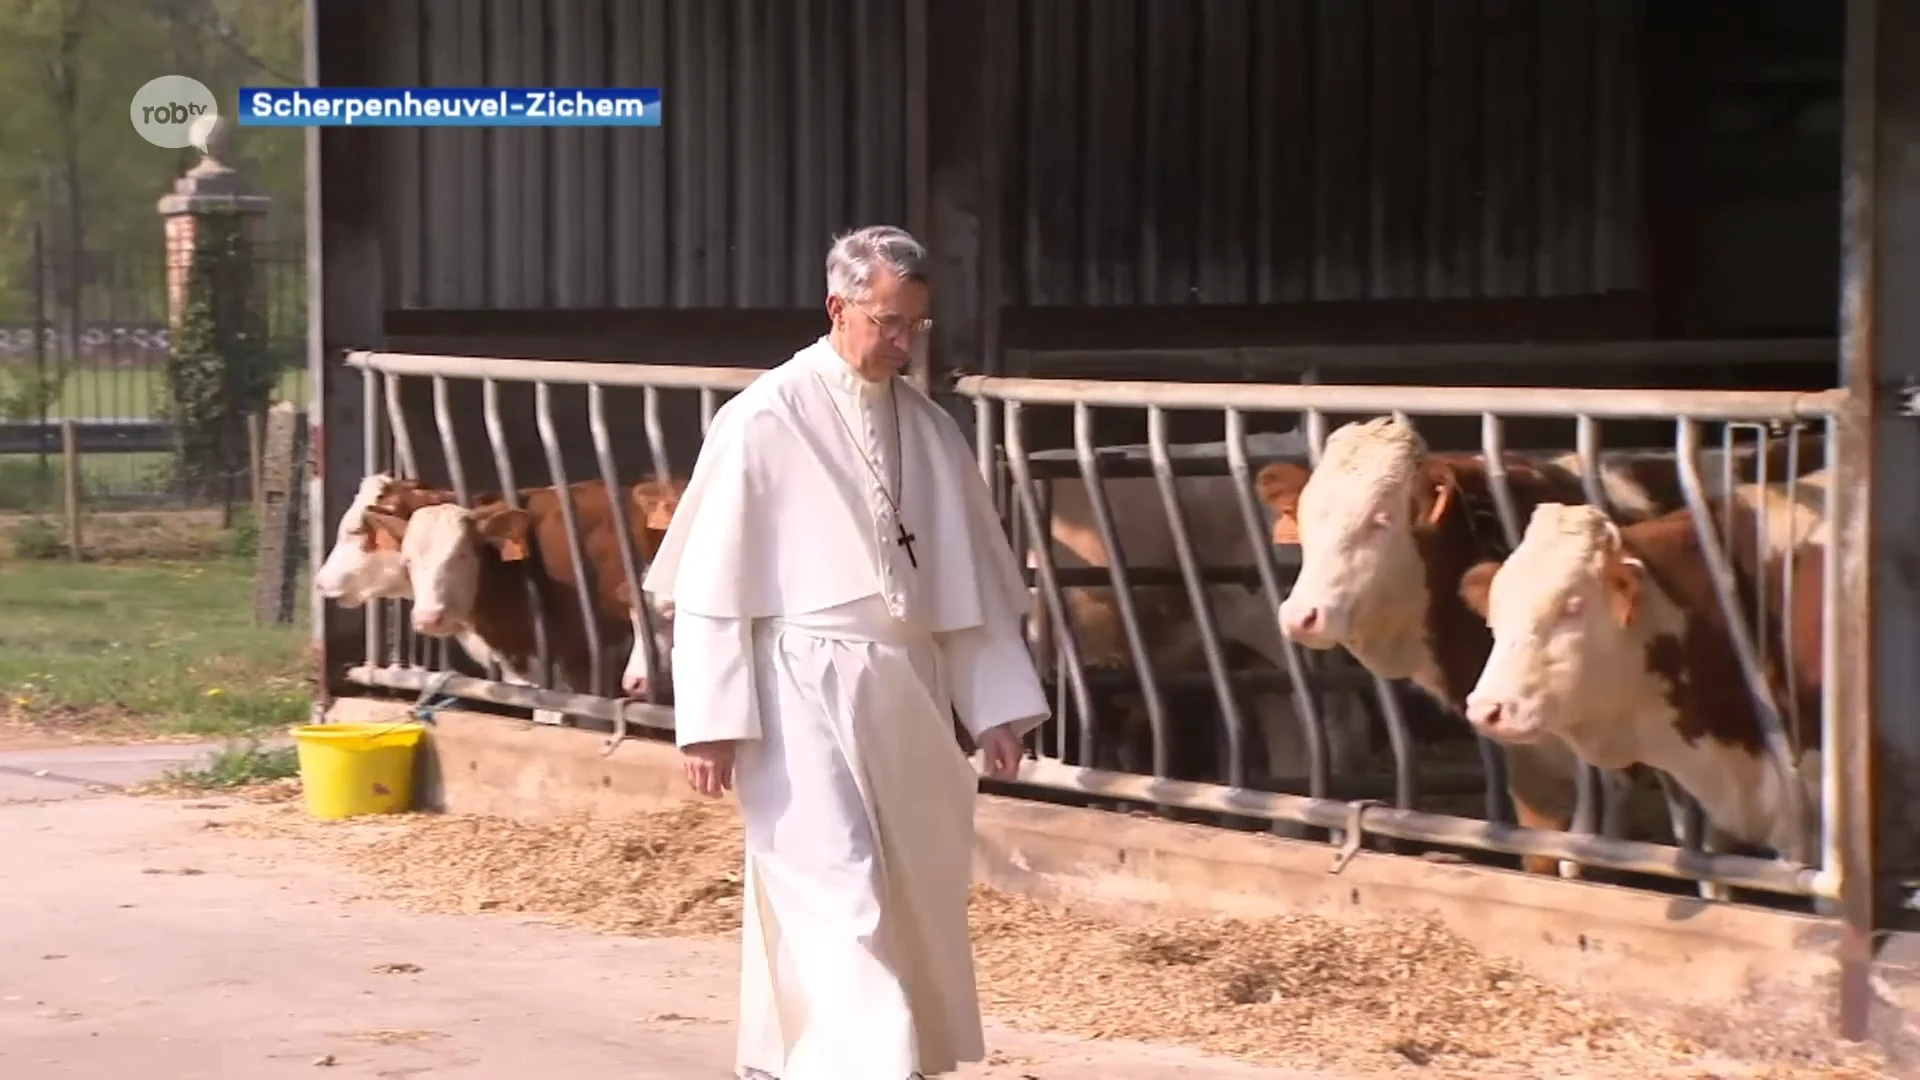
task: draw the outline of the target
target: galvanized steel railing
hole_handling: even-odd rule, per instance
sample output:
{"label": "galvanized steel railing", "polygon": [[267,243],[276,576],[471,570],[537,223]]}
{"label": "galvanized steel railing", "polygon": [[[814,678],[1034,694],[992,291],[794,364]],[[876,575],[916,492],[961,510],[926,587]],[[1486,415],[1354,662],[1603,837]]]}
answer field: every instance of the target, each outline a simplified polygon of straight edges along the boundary
{"label": "galvanized steel railing", "polygon": [[[1086,766],[1092,750],[1082,745],[1076,766],[1044,758],[1022,774],[1026,782],[1103,797],[1294,822],[1330,830],[1335,840],[1355,845],[1357,829],[1408,841],[1558,858],[1575,864],[1699,881],[1703,895],[1725,896],[1723,885],[1823,898],[1836,897],[1839,835],[1831,828],[1836,791],[1865,775],[1865,731],[1836,729],[1833,681],[1825,682],[1822,830],[1776,860],[1694,851],[1702,835],[1699,805],[1665,783],[1675,827],[1686,848],[1592,835],[1602,799],[1591,767],[1581,772],[1572,834],[1518,828],[1498,822],[1498,752],[1480,740],[1489,807],[1485,823],[1411,810],[1417,782],[1409,739],[1387,684],[1375,680],[1394,763],[1394,808],[1326,801],[1325,725],[1303,683],[1303,658],[1289,641],[1283,657],[1309,756],[1308,797],[1244,790],[1239,737],[1243,729],[1203,591],[1214,578],[1195,565],[1176,491],[1166,432],[1170,412],[1220,413],[1227,473],[1235,478],[1261,590],[1276,609],[1283,595],[1252,488],[1247,438],[1249,413],[1297,413],[1314,463],[1326,437],[1328,413],[1478,417],[1495,507],[1509,549],[1524,530],[1500,464],[1506,458],[1503,417],[1571,418],[1588,501],[1607,507],[1600,481],[1601,420],[1672,421],[1678,475],[1746,681],[1763,720],[1769,762],[1789,781],[1801,756],[1761,675],[1769,646],[1761,624],[1766,585],[1754,612],[1742,613],[1724,536],[1713,542],[1712,512],[1699,461],[1704,423],[1722,426],[1724,491],[1731,492],[1735,442],[1744,431],[1755,438],[1763,485],[1769,425],[1825,425],[1835,489],[1845,484],[1845,463],[1832,458],[1833,427],[1845,393],[1211,384],[965,376],[956,381],[956,393],[973,400],[981,466],[992,477],[1004,453],[1017,543],[1028,547],[1061,659],[1059,676],[1087,740],[1096,708],[1060,591],[1071,586],[1052,565],[1044,529],[1047,479],[1072,477],[1083,484],[1108,551],[1118,551],[1091,441],[1095,409],[1144,413],[1149,457],[1217,693],[1233,774],[1221,785],[1128,775]],[[1156,772],[1163,772],[1170,724],[1127,594],[1141,575],[1116,557],[1097,583],[1113,588],[1153,737]],[[1035,406],[1071,409],[1075,468],[1041,471],[1025,444],[1026,413]],[[1843,552],[1837,540],[1824,545],[1825,580],[1835,583]],[[1794,499],[1797,441],[1788,441],[1787,501]],[[1786,781],[1789,815],[1803,789]],[[1780,583],[1791,605],[1791,560]]]}
{"label": "galvanized steel railing", "polygon": [[[1606,504],[1598,481],[1603,420],[1667,420],[1675,425],[1674,445],[1685,501],[1700,529],[1710,529],[1710,500],[1698,461],[1705,423],[1722,424],[1728,446],[1741,430],[1764,442],[1766,425],[1825,425],[1839,492],[1851,464],[1832,457],[1832,434],[1843,393],[1183,384],[965,376],[954,389],[974,403],[980,466],[997,485],[1009,482],[1008,523],[1033,554],[1034,585],[1044,610],[1036,630],[1066,656],[1058,671],[1064,700],[1082,720],[1079,744],[1025,764],[1020,783],[1082,794],[1325,828],[1347,858],[1367,834],[1410,842],[1561,859],[1575,864],[1701,882],[1709,895],[1722,885],[1829,899],[1839,892],[1835,792],[1867,775],[1866,733],[1861,718],[1836,716],[1831,677],[1823,695],[1823,828],[1782,859],[1753,858],[1595,835],[1603,786],[1582,780],[1573,833],[1525,829],[1498,820],[1500,756],[1489,743],[1480,750],[1489,808],[1486,821],[1412,809],[1419,778],[1411,739],[1387,684],[1373,680],[1393,755],[1392,806],[1335,797],[1325,728],[1315,702],[1319,669],[1288,644],[1283,671],[1257,674],[1233,669],[1209,609],[1209,588],[1231,579],[1255,588],[1276,610],[1287,584],[1268,544],[1264,512],[1255,499],[1247,420],[1254,413],[1300,413],[1311,459],[1326,438],[1328,413],[1478,416],[1489,462],[1502,461],[1504,416],[1571,418],[1591,502]],[[483,421],[505,502],[520,505],[498,397],[500,382],[533,383],[537,426],[549,476],[559,491],[571,556],[585,566],[550,398],[553,385],[585,386],[599,478],[619,506],[624,491],[614,465],[602,388],[644,388],[643,416],[655,476],[670,476],[660,400],[668,389],[697,395],[704,432],[723,394],[739,391],[760,371],[354,352],[347,363],[365,372],[366,473],[379,472],[390,455],[399,476],[418,480],[418,462],[398,386],[402,378],[432,380],[434,424],[458,503],[471,507],[474,496],[459,464],[461,434],[446,393],[450,379],[478,380],[483,386]],[[1182,676],[1156,672],[1133,596],[1144,583],[1182,587],[1195,615],[1207,686],[1222,718],[1228,774],[1213,784],[1092,768],[1096,684],[1078,661],[1064,590],[1083,585],[1111,587],[1147,718],[1155,773],[1165,774],[1175,719],[1162,692]],[[1157,486],[1172,535],[1176,567],[1135,569],[1116,556],[1106,567],[1077,572],[1053,565],[1046,529],[1048,478],[1074,479],[1086,486],[1096,529],[1110,553],[1120,551],[1100,448],[1093,446],[1095,410],[1143,411],[1148,434],[1145,472]],[[546,627],[537,627],[542,667],[536,688],[446,673],[445,647],[432,665],[406,625],[400,602],[367,605],[367,659],[346,674],[361,685],[419,692],[434,690],[474,700],[594,718],[623,734],[629,722],[670,729],[672,714],[658,703],[627,702],[611,692],[596,664],[591,693],[552,690]],[[1175,487],[1184,474],[1168,441],[1169,413],[1216,412],[1222,420],[1224,459],[1209,465],[1241,490],[1239,516],[1256,557],[1250,578],[1202,565]],[[1287,688],[1308,753],[1303,794],[1249,789],[1239,689],[1250,681]],[[1743,673],[1760,706],[1770,758],[1790,776],[1798,754],[1760,676],[1771,646],[1741,611],[1729,560],[1709,542],[1714,590],[1730,613]],[[1025,413],[1047,405],[1071,409],[1072,457],[1044,463],[1026,447]],[[615,513],[625,576],[637,601],[643,571],[622,513]],[[1524,527],[1497,472],[1491,476],[1502,530],[1511,545]],[[1825,544],[1825,581],[1839,582],[1842,536]],[[582,572],[576,597],[590,634],[598,619]],[[654,631],[641,603],[641,632],[653,650]],[[1831,671],[1833,602],[1824,613]],[[390,433],[384,440],[374,419],[383,415]],[[653,651],[656,673],[668,659]]]}

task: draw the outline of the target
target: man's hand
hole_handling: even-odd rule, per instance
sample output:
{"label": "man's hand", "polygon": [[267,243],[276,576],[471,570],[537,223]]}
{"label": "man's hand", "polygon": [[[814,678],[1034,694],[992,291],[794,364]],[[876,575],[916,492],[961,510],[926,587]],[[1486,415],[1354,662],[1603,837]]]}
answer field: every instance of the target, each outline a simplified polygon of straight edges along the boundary
{"label": "man's hand", "polygon": [[690,786],[696,791],[709,797],[716,798],[732,787],[733,773],[737,744],[733,741],[715,741],[690,745],[682,749],[684,773]]}
{"label": "man's hand", "polygon": [[1010,781],[1016,778],[1024,751],[1018,738],[1014,735],[1010,724],[1002,724],[983,732],[975,742],[982,753],[986,769],[985,775],[992,779],[1003,781]]}

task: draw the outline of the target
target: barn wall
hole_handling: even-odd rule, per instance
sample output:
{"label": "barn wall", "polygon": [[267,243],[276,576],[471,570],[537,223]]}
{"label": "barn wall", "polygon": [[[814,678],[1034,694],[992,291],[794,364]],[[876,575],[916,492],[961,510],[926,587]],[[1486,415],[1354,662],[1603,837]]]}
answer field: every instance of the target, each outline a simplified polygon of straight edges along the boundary
{"label": "barn wall", "polygon": [[832,233],[860,222],[904,219],[906,213],[905,8],[892,0],[384,0],[379,70],[385,85],[657,86],[663,90],[664,126],[650,129],[566,130],[381,130],[387,306],[394,309],[778,308],[817,305],[823,252]]}
{"label": "barn wall", "polygon": [[1003,230],[1009,303],[1020,306],[1258,304],[1372,300],[1578,297],[1642,286],[1644,14],[1639,0],[1452,0],[1020,0],[1008,36],[1017,52]]}

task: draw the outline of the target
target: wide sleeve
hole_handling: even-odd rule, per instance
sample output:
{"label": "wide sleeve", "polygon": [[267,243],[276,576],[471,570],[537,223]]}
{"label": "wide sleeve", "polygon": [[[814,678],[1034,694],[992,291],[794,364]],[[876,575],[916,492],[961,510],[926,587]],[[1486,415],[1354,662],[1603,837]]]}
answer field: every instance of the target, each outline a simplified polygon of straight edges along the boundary
{"label": "wide sleeve", "polygon": [[708,617],[680,610],[675,615],[671,657],[676,745],[682,748],[698,743],[759,739],[761,732],[753,671],[752,620]]}
{"label": "wide sleeve", "polygon": [[947,674],[954,708],[975,743],[986,731],[1003,724],[1012,724],[1015,737],[1023,737],[1047,718],[1050,709],[1017,621],[992,620],[985,624],[935,635]]}

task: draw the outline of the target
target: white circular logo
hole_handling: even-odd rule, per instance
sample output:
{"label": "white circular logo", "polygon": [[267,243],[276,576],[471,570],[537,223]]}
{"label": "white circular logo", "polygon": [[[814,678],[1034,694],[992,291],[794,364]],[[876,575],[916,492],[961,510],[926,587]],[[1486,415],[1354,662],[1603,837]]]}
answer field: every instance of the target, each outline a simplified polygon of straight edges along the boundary
{"label": "white circular logo", "polygon": [[158,146],[176,150],[197,144],[193,134],[197,131],[204,133],[209,125],[201,124],[196,130],[196,121],[217,116],[217,101],[212,91],[204,84],[192,78],[179,75],[168,75],[153,79],[140,88],[133,97],[130,112],[133,126],[141,137]]}

